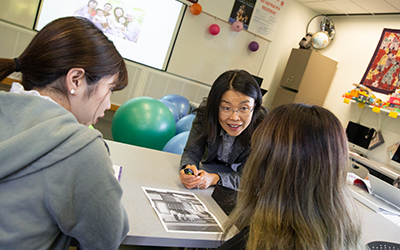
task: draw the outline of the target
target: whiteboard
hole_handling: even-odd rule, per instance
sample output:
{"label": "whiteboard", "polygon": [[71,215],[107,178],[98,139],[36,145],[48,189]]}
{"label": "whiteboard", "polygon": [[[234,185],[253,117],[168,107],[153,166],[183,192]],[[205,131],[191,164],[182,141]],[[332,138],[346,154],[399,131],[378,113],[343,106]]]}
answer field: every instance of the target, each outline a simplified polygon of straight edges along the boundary
{"label": "whiteboard", "polygon": [[[244,30],[238,32],[232,31],[231,24],[216,18],[203,12],[197,16],[192,14],[188,6],[169,62],[166,71],[175,74],[210,85],[223,72],[230,69],[243,69],[248,71],[254,75],[258,75],[262,63],[269,44],[269,42]],[[210,25],[215,24],[220,25],[220,31],[218,35],[214,36],[210,34],[208,30]],[[248,47],[251,41],[256,41],[259,45],[259,49],[255,52],[250,51]]]}

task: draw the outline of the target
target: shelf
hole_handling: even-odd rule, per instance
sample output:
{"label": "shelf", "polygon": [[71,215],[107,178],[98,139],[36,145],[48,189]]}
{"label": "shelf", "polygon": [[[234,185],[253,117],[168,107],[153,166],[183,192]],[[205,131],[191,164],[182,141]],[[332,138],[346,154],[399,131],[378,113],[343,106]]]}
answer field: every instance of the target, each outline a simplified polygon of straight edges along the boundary
{"label": "shelf", "polygon": [[378,114],[382,112],[381,111],[385,113],[388,113],[388,116],[395,119],[398,117],[399,113],[399,112],[394,111],[386,109],[387,108],[381,108],[374,106],[366,104],[367,103],[357,102],[357,101],[346,98],[345,97],[343,102],[347,104],[353,103],[357,103],[358,107],[363,109],[363,108],[367,107],[372,109],[372,113],[373,112]]}

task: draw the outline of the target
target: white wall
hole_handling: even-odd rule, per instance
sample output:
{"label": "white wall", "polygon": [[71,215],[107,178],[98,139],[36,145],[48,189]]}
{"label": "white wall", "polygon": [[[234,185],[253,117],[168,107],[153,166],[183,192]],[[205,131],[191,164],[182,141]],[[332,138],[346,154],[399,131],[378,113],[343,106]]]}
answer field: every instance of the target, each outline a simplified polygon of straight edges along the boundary
{"label": "white wall", "polygon": [[273,41],[269,45],[264,61],[260,68],[259,76],[264,78],[262,86],[263,88],[268,90],[268,93],[264,96],[263,105],[267,107],[271,105],[287,62],[291,52],[292,48],[299,48],[298,42],[305,36],[307,25],[311,18],[317,14],[304,6],[293,0],[286,0],[284,9],[281,14],[277,30]]}
{"label": "white wall", "polygon": [[333,112],[341,121],[344,126],[347,126],[348,121],[358,122],[369,127],[373,127],[378,130],[382,130],[383,137],[385,140],[385,144],[379,146],[371,151],[368,156],[372,159],[387,165],[390,159],[386,148],[400,140],[400,117],[396,119],[388,117],[388,113],[377,114],[372,112],[371,109],[366,107],[364,111],[356,106],[358,104],[344,104],[342,95],[353,88],[353,83],[360,83],[363,76],[379,41],[382,32],[384,28],[400,29],[400,15],[395,16],[368,16],[346,17],[332,17],[336,27],[336,34],[335,38],[330,46],[320,52],[338,62],[338,68],[325,101],[325,106]]}
{"label": "white wall", "polygon": [[[338,67],[324,106],[331,110],[341,121],[345,127],[348,121],[359,121],[364,125],[373,127],[379,130],[381,128],[386,143],[371,151],[370,158],[382,163],[387,164],[389,160],[387,151],[387,147],[400,140],[399,119],[388,118],[386,113],[378,115],[367,108],[364,112],[354,104],[343,104],[342,94],[353,88],[351,83],[359,83],[374,52],[383,28],[400,28],[400,15],[395,16],[384,16],[332,17],[336,27],[336,37],[330,46],[319,52],[338,62]],[[259,68],[259,72],[251,72],[257,74],[264,79],[262,87],[268,91],[264,98],[264,106],[270,106],[272,101],[292,48],[298,48],[298,43],[305,34],[307,23],[316,13],[304,7],[293,0],[286,0],[286,5],[281,14],[274,40],[270,43]],[[130,98],[143,95],[159,98],[167,94],[181,94],[193,102],[199,102],[203,96],[207,95],[209,88],[207,84],[191,80],[143,66],[132,62],[127,62],[130,80],[130,86],[123,91],[115,93],[112,98],[113,104],[119,105]],[[35,33],[0,21],[0,33],[2,37],[0,44],[0,57],[6,57],[11,58],[19,55]],[[1,14],[0,18],[5,18]]]}
{"label": "white wall", "polygon": [[[223,72],[230,69],[242,69],[246,70],[252,74],[257,75],[261,64],[263,63],[264,56],[268,48],[269,42],[244,30],[238,32],[232,31],[232,24],[226,22],[204,13],[195,16],[190,12],[190,8],[187,8],[168,66],[167,71],[168,72],[183,76],[206,84],[211,85],[218,76]],[[220,26],[220,31],[218,35],[214,36],[209,33],[209,28],[212,24],[216,24]],[[255,52],[250,51],[248,46],[253,40],[259,43],[259,49]]]}

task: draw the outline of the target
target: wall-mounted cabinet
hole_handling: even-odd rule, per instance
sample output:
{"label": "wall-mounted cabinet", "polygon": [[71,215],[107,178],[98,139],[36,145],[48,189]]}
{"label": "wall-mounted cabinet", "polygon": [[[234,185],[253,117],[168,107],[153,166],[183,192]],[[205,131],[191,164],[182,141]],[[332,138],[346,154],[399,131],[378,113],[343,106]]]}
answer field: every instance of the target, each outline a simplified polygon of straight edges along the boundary
{"label": "wall-mounted cabinet", "polygon": [[274,107],[287,103],[294,103],[301,102],[309,104],[323,105],[325,99],[336,70],[337,62],[313,50],[303,49],[292,49],[290,56],[281,80],[272,105]]}

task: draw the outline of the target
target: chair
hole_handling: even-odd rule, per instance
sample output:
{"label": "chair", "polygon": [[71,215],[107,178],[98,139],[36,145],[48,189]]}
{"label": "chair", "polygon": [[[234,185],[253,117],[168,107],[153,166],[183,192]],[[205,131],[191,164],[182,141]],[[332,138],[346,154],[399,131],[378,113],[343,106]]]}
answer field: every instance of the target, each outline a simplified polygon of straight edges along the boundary
{"label": "chair", "polygon": [[374,242],[370,242],[366,245],[372,250],[400,250],[400,244],[390,242],[378,241],[372,241]]}

